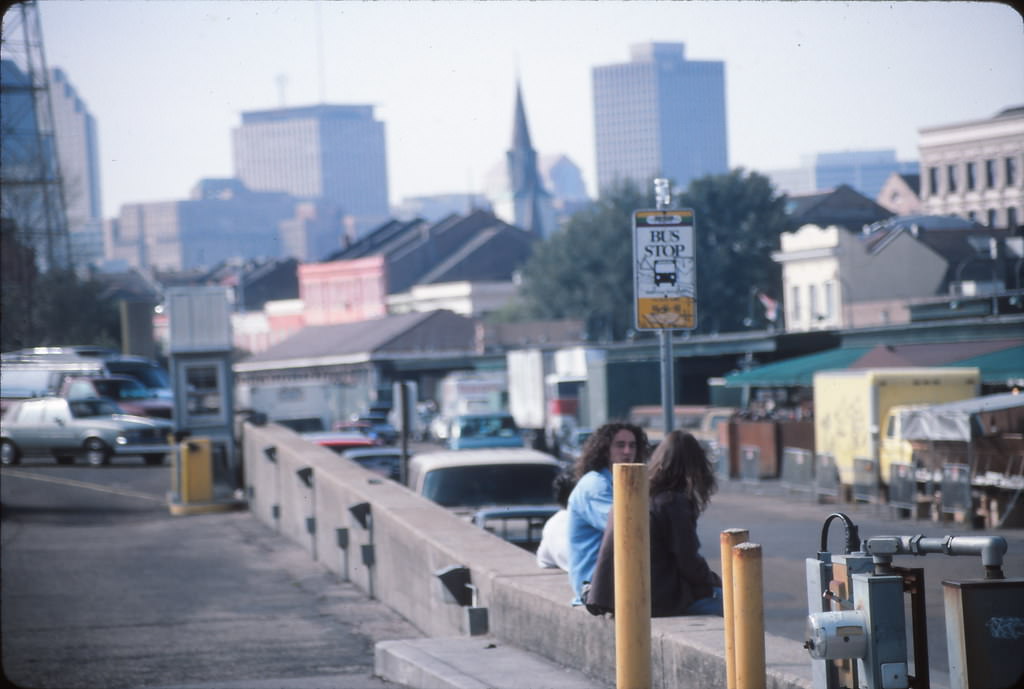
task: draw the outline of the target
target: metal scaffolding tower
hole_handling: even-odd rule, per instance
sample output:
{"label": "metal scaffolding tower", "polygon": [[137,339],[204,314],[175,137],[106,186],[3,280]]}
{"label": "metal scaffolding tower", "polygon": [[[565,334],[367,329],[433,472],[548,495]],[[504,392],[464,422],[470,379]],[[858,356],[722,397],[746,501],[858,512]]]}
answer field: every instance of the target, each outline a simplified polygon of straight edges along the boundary
{"label": "metal scaffolding tower", "polygon": [[12,5],[3,16],[2,39],[0,46],[0,197],[0,211],[5,233],[10,227],[21,245],[34,251],[36,264],[41,271],[70,267],[71,251],[62,181],[57,153],[48,73],[36,0],[28,0]]}

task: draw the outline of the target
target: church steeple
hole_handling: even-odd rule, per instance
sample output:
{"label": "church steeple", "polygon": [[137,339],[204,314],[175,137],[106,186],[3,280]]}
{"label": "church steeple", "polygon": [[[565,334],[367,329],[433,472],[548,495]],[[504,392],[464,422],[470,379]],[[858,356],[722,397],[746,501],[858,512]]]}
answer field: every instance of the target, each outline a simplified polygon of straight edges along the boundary
{"label": "church steeple", "polygon": [[551,195],[544,187],[538,169],[536,152],[532,146],[523,102],[521,85],[517,80],[512,142],[512,147],[507,153],[508,176],[514,204],[515,224],[542,237],[549,235],[554,229],[554,216],[551,201]]}

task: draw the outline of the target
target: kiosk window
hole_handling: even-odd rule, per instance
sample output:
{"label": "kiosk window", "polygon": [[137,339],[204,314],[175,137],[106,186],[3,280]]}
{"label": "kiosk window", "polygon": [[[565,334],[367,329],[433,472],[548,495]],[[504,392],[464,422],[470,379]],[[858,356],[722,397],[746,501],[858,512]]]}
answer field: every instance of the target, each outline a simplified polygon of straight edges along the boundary
{"label": "kiosk window", "polygon": [[205,415],[219,415],[221,411],[221,397],[218,382],[218,374],[216,365],[188,366],[185,372],[185,377],[187,388],[187,409],[189,414],[194,416]]}

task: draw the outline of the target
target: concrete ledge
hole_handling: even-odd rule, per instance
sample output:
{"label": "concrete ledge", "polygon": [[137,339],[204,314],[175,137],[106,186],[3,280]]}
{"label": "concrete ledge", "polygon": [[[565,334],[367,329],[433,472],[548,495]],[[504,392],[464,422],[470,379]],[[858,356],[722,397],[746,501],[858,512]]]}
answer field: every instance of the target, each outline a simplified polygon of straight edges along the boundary
{"label": "concrete ledge", "polygon": [[[396,611],[432,639],[378,648],[378,663],[386,678],[415,687],[530,689],[565,686],[545,683],[544,673],[522,684],[503,684],[523,675],[519,667],[545,667],[552,678],[582,677],[580,687],[600,687],[615,676],[615,626],[612,618],[594,617],[580,607],[571,607],[572,592],[565,572],[538,568],[534,556],[476,527],[396,483],[380,477],[271,423],[265,427],[245,425],[243,448],[250,508],[255,516],[305,548],[310,556]],[[715,617],[695,616],[652,620],[652,689],[725,686],[723,620]],[[811,689],[811,660],[799,642],[766,634],[766,689]],[[490,638],[470,637],[465,610],[447,597],[435,572],[453,565],[468,567],[478,598],[477,607],[486,608]],[[486,659],[482,666],[466,665],[471,658]],[[354,505],[362,506],[362,521],[351,512]],[[523,661],[505,664],[508,655]],[[272,460],[264,450],[274,447]]]}
{"label": "concrete ledge", "polygon": [[614,676],[611,683],[596,683],[594,679],[538,656],[504,644],[492,638],[436,638],[377,642],[375,649],[375,673],[383,679],[416,689],[607,689],[614,685]]}

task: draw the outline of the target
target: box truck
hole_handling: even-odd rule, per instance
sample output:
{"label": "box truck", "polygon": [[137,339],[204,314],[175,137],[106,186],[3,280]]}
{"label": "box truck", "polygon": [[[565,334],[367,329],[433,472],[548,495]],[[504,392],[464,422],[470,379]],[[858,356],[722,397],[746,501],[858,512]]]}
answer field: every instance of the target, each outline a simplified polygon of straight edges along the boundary
{"label": "box truck", "polygon": [[890,467],[881,464],[881,435],[883,424],[888,418],[892,407],[898,405],[949,402],[978,396],[980,381],[980,370],[975,367],[912,367],[821,371],[815,374],[813,382],[814,404],[815,452],[819,455],[830,455],[838,472],[840,482],[845,488],[855,484],[855,459],[881,483],[886,483]]}

